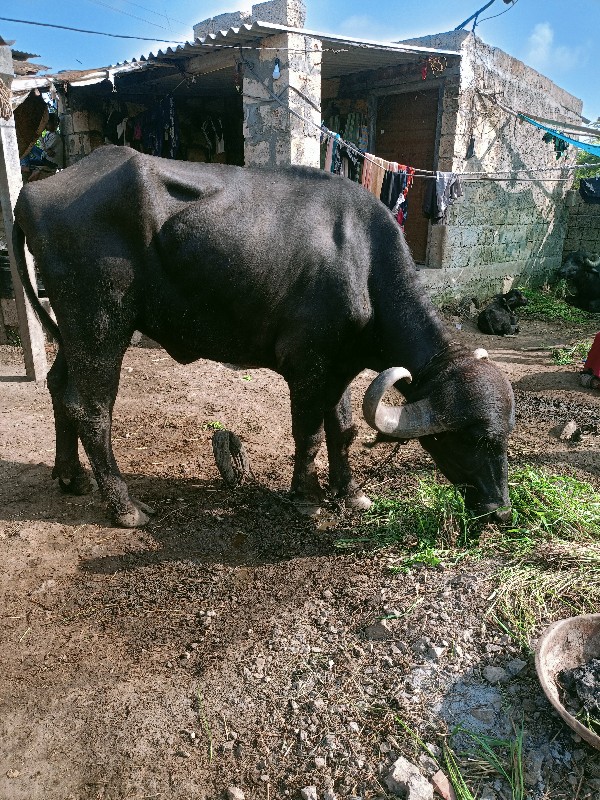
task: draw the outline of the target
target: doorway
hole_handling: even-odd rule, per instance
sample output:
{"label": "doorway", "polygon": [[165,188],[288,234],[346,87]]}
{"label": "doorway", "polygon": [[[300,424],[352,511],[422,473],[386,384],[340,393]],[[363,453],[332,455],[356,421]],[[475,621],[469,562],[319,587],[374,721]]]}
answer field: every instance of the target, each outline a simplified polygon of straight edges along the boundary
{"label": "doorway", "polygon": [[[438,120],[439,89],[417,90],[383,96],[378,99],[377,106],[375,137],[375,151],[379,157],[419,169],[434,170],[436,165],[436,147]],[[424,264],[426,260],[429,220],[423,215],[422,210],[426,179],[416,177],[408,195],[408,214],[405,225],[405,236],[416,263]]]}

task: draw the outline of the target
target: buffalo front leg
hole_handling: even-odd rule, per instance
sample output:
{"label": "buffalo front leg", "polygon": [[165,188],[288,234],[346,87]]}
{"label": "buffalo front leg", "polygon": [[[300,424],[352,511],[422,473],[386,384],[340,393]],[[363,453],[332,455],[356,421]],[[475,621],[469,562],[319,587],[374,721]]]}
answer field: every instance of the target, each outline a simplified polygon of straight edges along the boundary
{"label": "buffalo front leg", "polygon": [[83,495],[92,492],[92,484],[79,459],[78,446],[79,441],[78,436],[77,423],[68,412],[65,403],[65,395],[68,383],[68,369],[63,349],[59,348],[56,358],[47,376],[47,385],[51,395],[54,413],[56,445],[55,452],[55,462],[51,477],[58,479],[61,489],[65,492],[76,495]]}
{"label": "buffalo front leg", "polygon": [[111,440],[112,411],[117,393],[122,354],[113,361],[74,366],[70,364],[69,383],[66,394],[66,406],[71,417],[76,420],[78,433],[89,460],[101,494],[107,505],[114,524],[121,527],[132,528],[144,525],[155,511],[147,505],[129,496],[127,486],[121,475],[114,457]]}
{"label": "buffalo front leg", "polygon": [[352,422],[351,400],[350,389],[347,387],[336,407],[326,412],[324,421],[329,464],[329,483],[331,492],[344,501],[347,507],[359,510],[367,510],[371,504],[370,499],[365,495],[352,476],[349,460],[349,450],[357,434],[356,426]]}
{"label": "buffalo front leg", "polygon": [[290,387],[292,422],[292,431],[295,444],[295,450],[294,469],[291,490],[295,505],[300,512],[308,516],[317,516],[320,511],[320,506],[324,495],[319,482],[315,463],[315,459],[323,440],[323,411],[299,390]]}

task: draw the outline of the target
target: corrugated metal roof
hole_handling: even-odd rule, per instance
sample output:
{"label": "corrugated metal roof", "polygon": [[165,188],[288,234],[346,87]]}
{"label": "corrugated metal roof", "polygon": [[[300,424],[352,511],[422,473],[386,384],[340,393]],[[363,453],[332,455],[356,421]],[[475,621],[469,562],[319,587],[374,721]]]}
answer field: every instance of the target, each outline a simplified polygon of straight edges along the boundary
{"label": "corrugated metal roof", "polygon": [[13,91],[28,89],[51,83],[67,83],[74,87],[83,87],[124,76],[128,73],[147,73],[145,89],[158,92],[178,90],[181,94],[207,95],[224,91],[235,92],[231,75],[234,58],[213,59],[210,70],[201,73],[196,84],[190,87],[182,86],[182,73],[177,64],[191,58],[200,58],[219,52],[239,53],[239,48],[259,48],[263,40],[270,36],[286,33],[298,34],[319,39],[323,44],[321,71],[324,80],[364,71],[420,62],[429,55],[437,55],[461,57],[457,51],[396,43],[364,40],[259,21],[211,34],[198,40],[162,50],[112,66],[92,70],[68,71],[32,78],[17,79],[13,85]]}
{"label": "corrugated metal roof", "polygon": [[141,57],[139,61],[151,63],[165,59],[175,61],[225,49],[234,49],[254,46],[258,46],[264,38],[281,33],[290,33],[313,37],[322,41],[324,49],[322,60],[322,77],[326,79],[338,77],[351,73],[416,62],[430,55],[461,56],[457,51],[416,46],[397,43],[365,40],[262,22],[254,22],[209,35],[194,42],[163,50]]}

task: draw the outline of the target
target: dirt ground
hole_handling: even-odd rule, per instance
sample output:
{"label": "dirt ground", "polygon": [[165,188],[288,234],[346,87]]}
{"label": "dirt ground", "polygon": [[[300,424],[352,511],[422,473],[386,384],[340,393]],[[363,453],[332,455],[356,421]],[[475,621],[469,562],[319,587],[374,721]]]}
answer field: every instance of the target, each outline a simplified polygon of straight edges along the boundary
{"label": "dirt ground", "polygon": [[[46,389],[25,381],[20,349],[0,346],[0,552],[0,800],[221,799],[234,785],[254,800],[299,797],[301,788],[316,785],[319,798],[385,798],[384,776],[400,753],[417,763],[419,755],[395,718],[407,719],[433,745],[437,734],[459,723],[482,732],[510,736],[514,720],[524,718],[527,798],[569,800],[600,797],[600,755],[572,734],[554,714],[538,686],[532,658],[484,617],[496,563],[397,574],[388,569],[395,552],[337,548],[336,541],[355,535],[361,520],[331,505],[319,523],[298,516],[287,499],[293,454],[287,386],[278,376],[264,370],[238,371],[206,361],[182,368],[157,347],[131,347],[126,354],[115,414],[114,441],[118,462],[136,496],[155,507],[158,514],[144,530],[113,529],[97,494],[79,498],[61,494],[50,477],[54,445],[51,403]],[[553,366],[548,348],[581,338],[581,331],[526,321],[519,337],[503,339],[479,335],[470,321],[447,320],[459,341],[486,347],[514,383],[519,414],[510,449],[510,462],[543,464],[558,472],[569,470],[600,488],[599,392],[579,387],[576,367]],[[407,490],[417,470],[432,467],[420,445],[367,447],[375,438],[358,413],[368,373],[355,380],[353,399],[360,432],[352,454],[357,474],[370,494]],[[246,444],[255,481],[231,492],[224,488],[211,453],[212,424],[217,422],[238,434]],[[561,442],[554,429],[574,418],[585,433],[578,443]],[[502,800],[507,789],[492,776],[483,776],[478,797]],[[371,627],[385,616],[395,617],[389,636]],[[491,679],[489,667],[503,668],[501,683]],[[319,464],[326,479],[325,451]]]}

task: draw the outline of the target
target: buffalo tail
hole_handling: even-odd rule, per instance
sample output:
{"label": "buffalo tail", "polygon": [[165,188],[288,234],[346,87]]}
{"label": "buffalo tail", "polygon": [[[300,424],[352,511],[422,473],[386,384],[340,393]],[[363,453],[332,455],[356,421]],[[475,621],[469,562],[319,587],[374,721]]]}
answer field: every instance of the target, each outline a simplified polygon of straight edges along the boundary
{"label": "buffalo tail", "polygon": [[14,256],[18,273],[27,297],[35,313],[43,326],[52,337],[60,344],[62,341],[58,326],[43,306],[32,284],[25,256],[25,235],[23,231],[15,220],[12,232],[12,240]]}

